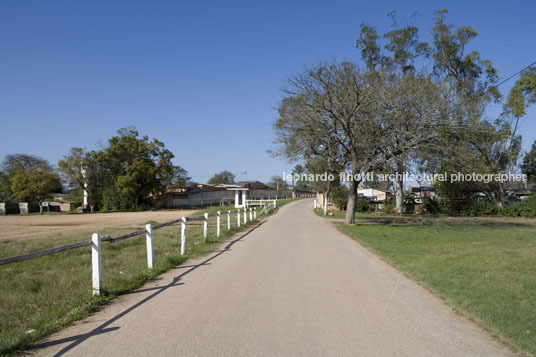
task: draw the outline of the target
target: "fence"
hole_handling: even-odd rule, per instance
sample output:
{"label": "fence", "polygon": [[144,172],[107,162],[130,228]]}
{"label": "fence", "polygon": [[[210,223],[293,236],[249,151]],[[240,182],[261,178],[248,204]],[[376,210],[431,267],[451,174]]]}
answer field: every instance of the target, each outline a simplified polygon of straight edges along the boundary
{"label": "fence", "polygon": [[272,204],[275,208],[276,206],[276,200],[274,199],[248,199],[250,200],[246,200],[245,203],[246,207],[253,206],[263,206],[263,207],[268,204]]}
{"label": "fence", "polygon": [[[93,295],[100,295],[102,288],[102,263],[101,244],[104,242],[115,243],[126,239],[145,234],[146,238],[147,258],[147,265],[149,269],[153,269],[154,265],[154,254],[153,249],[154,231],[164,227],[173,225],[180,222],[181,223],[180,246],[180,255],[186,254],[186,244],[188,236],[188,222],[194,222],[198,221],[203,222],[203,236],[205,243],[208,239],[209,233],[209,217],[216,217],[216,236],[220,237],[222,230],[221,228],[222,224],[221,219],[223,215],[227,215],[226,225],[228,232],[233,225],[231,221],[231,215],[236,213],[236,226],[239,227],[248,223],[248,221],[254,221],[257,217],[257,207],[253,208],[248,208],[240,209],[229,211],[219,211],[215,213],[206,213],[202,216],[198,217],[183,217],[179,219],[156,225],[147,224],[144,229],[116,237],[103,237],[98,233],[93,233],[91,241],[80,242],[17,256],[0,259],[0,265],[4,265],[36,258],[65,251],[79,248],[87,246],[91,246],[92,252],[92,283]],[[264,215],[275,209],[275,203],[266,203],[263,207],[259,215]]]}

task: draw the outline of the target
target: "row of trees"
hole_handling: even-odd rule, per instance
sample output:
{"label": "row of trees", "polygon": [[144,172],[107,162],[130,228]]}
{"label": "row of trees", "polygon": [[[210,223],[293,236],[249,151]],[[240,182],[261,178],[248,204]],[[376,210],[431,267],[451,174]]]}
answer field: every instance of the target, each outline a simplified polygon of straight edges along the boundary
{"label": "row of trees", "polygon": [[[490,61],[482,59],[477,51],[467,52],[468,43],[477,36],[477,32],[469,26],[455,27],[445,22],[447,10],[436,11],[431,33],[432,42],[420,42],[417,27],[398,25],[395,12],[389,14],[393,20],[393,29],[381,36],[373,26],[362,24],[357,46],[360,51],[363,63],[359,65],[351,62],[329,62],[307,67],[300,73],[290,78],[284,91],[285,95],[279,106],[279,117],[274,126],[278,148],[275,153],[292,161],[305,161],[309,172],[325,171],[335,173],[343,169],[355,177],[373,171],[402,173],[412,168],[430,172],[465,172],[500,173],[513,168],[519,156],[521,138],[517,133],[518,124],[527,106],[535,101],[536,79],[536,68],[530,68],[523,73],[503,103],[503,111],[499,117],[493,120],[486,118],[486,107],[493,102],[499,103],[503,98],[498,89],[498,74]],[[348,181],[347,223],[353,223],[356,203],[356,189],[361,180]],[[504,186],[495,180],[488,184],[498,208],[502,207]],[[403,182],[399,180],[394,182],[397,211],[402,212]],[[442,187],[443,191],[452,193],[463,191],[464,187]],[[327,182],[325,189],[329,192],[334,183]]]}
{"label": "row of trees", "polygon": [[88,202],[92,211],[96,209],[120,210],[137,209],[143,205],[143,199],[153,194],[157,194],[166,190],[185,185],[190,179],[186,170],[172,163],[173,154],[163,143],[156,139],[150,140],[148,136],[140,137],[138,131],[131,127],[118,130],[116,135],[109,139],[107,145],[98,150],[89,151],[75,146],[59,161],[57,171],[45,160],[31,155],[19,154],[7,155],[2,163],[0,177],[0,199],[4,201],[25,200],[43,202],[50,192],[62,192],[62,182],[70,193],[75,202],[81,204],[84,187],[88,193]]}

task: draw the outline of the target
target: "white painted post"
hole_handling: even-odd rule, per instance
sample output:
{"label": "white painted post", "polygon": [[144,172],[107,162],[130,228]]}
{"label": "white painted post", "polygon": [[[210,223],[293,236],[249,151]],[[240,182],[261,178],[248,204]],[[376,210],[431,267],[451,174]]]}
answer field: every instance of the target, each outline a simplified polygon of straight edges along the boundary
{"label": "white painted post", "polygon": [[238,208],[239,206],[239,191],[237,191],[239,190],[235,191],[235,208]]}
{"label": "white painted post", "polygon": [[208,213],[205,213],[204,216],[204,231],[203,236],[204,234],[204,240],[207,241],[208,237]]}
{"label": "white painted post", "polygon": [[219,210],[217,213],[217,237],[221,236],[220,235],[220,227],[221,217],[221,213]]}
{"label": "white painted post", "polygon": [[240,209],[237,209],[237,225],[239,228],[241,224],[240,219],[241,221],[241,213]]}
{"label": "white painted post", "polygon": [[257,207],[255,207],[254,210],[254,219],[258,218],[257,217]]}
{"label": "white painted post", "polygon": [[324,194],[324,200],[323,209],[323,213],[326,217],[327,214],[327,211],[328,199],[326,194]]}
{"label": "white painted post", "polygon": [[153,243],[153,239],[152,224],[147,224],[145,228],[146,228],[146,236],[147,256],[147,260],[148,268],[153,270],[154,256]]}
{"label": "white painted post", "polygon": [[226,213],[228,214],[227,219],[227,225],[229,231],[231,228],[231,212],[230,210]]}
{"label": "white painted post", "polygon": [[247,210],[245,207],[243,212],[244,218],[244,224],[247,224]]}
{"label": "white painted post", "polygon": [[99,233],[94,233],[92,236],[92,283],[93,295],[100,295],[102,284],[102,273],[101,250],[101,241]]}
{"label": "white painted post", "polygon": [[251,222],[253,219],[253,214],[252,210],[253,211],[251,207],[249,209],[249,218]]}
{"label": "white painted post", "polygon": [[187,221],[186,217],[182,217],[181,220],[181,255],[183,255],[185,254],[185,250],[187,230]]}

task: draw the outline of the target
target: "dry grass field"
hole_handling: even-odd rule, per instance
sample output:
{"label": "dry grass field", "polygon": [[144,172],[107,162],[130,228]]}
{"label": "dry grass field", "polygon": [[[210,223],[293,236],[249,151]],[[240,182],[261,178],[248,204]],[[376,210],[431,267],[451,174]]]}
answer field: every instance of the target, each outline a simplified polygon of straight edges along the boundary
{"label": "dry grass field", "polygon": [[18,240],[33,237],[49,236],[55,234],[61,233],[61,234],[84,231],[98,232],[107,228],[142,227],[147,221],[153,221],[161,223],[177,219],[191,214],[196,211],[190,210],[168,210],[164,211],[127,212],[105,213],[81,214],[53,215],[34,215],[24,216],[20,215],[14,216],[9,215],[5,216],[0,216],[0,240]]}

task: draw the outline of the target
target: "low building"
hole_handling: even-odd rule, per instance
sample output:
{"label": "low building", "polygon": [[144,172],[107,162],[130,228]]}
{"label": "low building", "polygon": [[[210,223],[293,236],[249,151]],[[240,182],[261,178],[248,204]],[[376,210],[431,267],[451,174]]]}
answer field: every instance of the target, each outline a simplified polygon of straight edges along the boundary
{"label": "low building", "polygon": [[419,204],[423,203],[423,199],[428,198],[428,199],[432,199],[436,197],[435,188],[433,187],[428,187],[422,186],[424,187],[413,187],[412,186],[411,191],[413,195],[415,203]]}
{"label": "low building", "polygon": [[391,197],[391,193],[389,191],[372,188],[365,188],[360,186],[359,188],[358,186],[357,194],[358,198],[365,198],[371,201],[372,202],[383,202]]}
{"label": "low building", "polygon": [[313,192],[302,190],[277,190],[259,181],[255,181],[241,185],[233,184],[224,184],[212,185],[195,183],[187,187],[171,190],[161,194],[150,197],[154,206],[160,208],[166,207],[170,208],[187,207],[197,207],[211,205],[215,205],[234,204],[237,209],[246,206],[248,200],[274,199],[304,197],[313,197]]}

